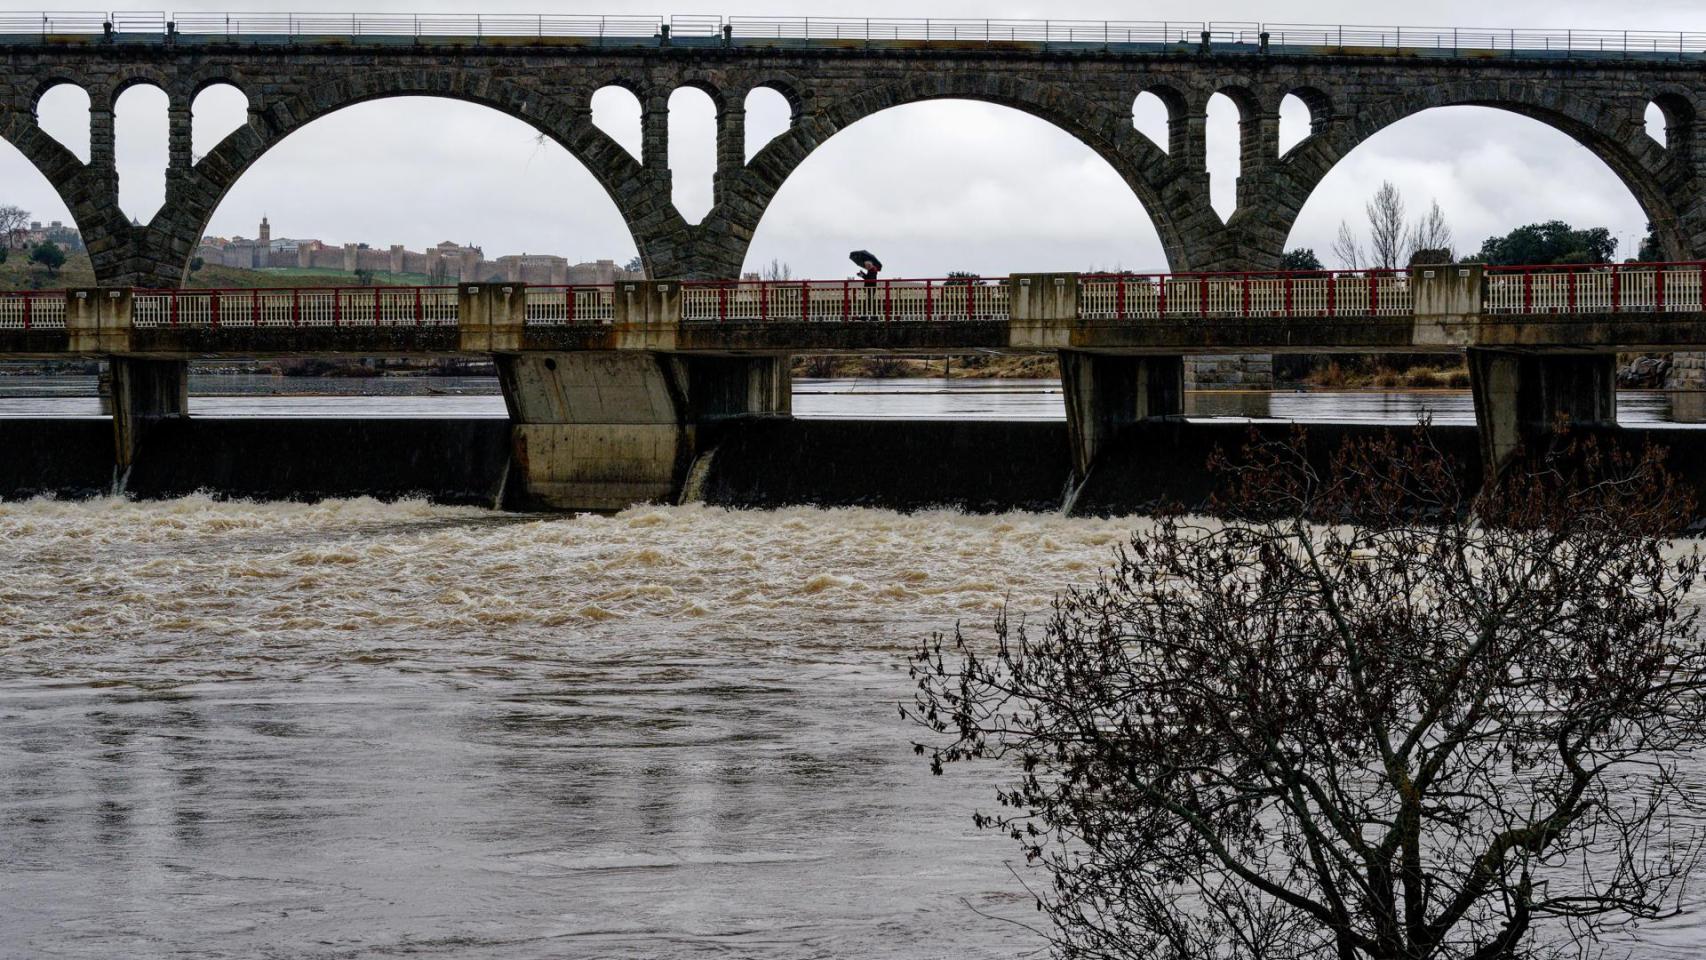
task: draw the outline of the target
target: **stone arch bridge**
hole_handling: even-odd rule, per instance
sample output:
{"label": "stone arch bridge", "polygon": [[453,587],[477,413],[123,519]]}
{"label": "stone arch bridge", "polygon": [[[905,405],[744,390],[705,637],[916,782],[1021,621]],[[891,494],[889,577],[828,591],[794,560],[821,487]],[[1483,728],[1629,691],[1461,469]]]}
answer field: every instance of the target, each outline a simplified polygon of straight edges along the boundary
{"label": "stone arch bridge", "polygon": [[[1706,90],[1702,39],[1684,35],[1359,33],[1330,28],[1152,24],[1019,24],[912,21],[717,21],[713,24],[559,18],[318,18],[188,15],[157,23],[114,14],[103,21],[19,17],[0,25],[0,135],[18,148],[59,192],[83,231],[102,285],[176,287],[218,203],[249,166],[289,134],[343,107],[395,96],[439,96],[482,104],[524,121],[559,143],[589,169],[623,215],[651,277],[733,278],[770,200],[806,157],[842,129],[885,108],[954,97],[1000,104],[1040,118],[1081,140],[1115,169],[1148,210],[1175,271],[1266,269],[1277,266],[1292,224],[1310,194],[1339,159],[1389,124],[1428,108],[1464,104],[1503,108],[1545,122],[1577,140],[1614,170],[1642,205],[1672,259],[1689,259],[1706,247],[1702,144],[1694,129]],[[156,85],[170,98],[167,200],[149,224],[135,225],[119,211],[113,115],[118,95],[138,83]],[[713,209],[698,224],[687,223],[671,203],[667,116],[670,93],[683,86],[704,90],[716,105],[718,125]],[[1226,223],[1211,207],[1204,152],[1207,104],[1219,92],[1240,110],[1241,163],[1236,211]],[[35,109],[44,92],[66,82],[84,89],[91,100],[91,157],[85,163],[40,128]],[[200,90],[229,83],[249,99],[248,120],[199,160],[191,152],[191,104]],[[641,103],[642,151],[637,159],[591,122],[592,94],[608,85],[630,89]],[[750,90],[777,89],[793,107],[790,127],[746,161],[743,106]],[[1155,144],[1132,125],[1133,99],[1148,91],[1170,112],[1168,143]],[[1311,109],[1311,134],[1280,156],[1279,103],[1294,93]],[[1656,102],[1668,118],[1665,146],[1644,135],[1644,112]]]}

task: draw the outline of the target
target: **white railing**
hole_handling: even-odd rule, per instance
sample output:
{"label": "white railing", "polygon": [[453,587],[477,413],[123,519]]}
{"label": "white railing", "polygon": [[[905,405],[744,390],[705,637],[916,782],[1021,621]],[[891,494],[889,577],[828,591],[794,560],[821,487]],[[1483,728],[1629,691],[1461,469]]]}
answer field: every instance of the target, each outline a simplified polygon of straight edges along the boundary
{"label": "white railing", "polygon": [[526,288],[526,323],[530,325],[578,325],[611,323],[614,318],[613,286],[530,286]]}
{"label": "white railing", "polygon": [[1005,321],[1009,316],[1009,288],[1005,280],[951,278],[918,280],[760,281],[683,283],[681,291],[682,321],[688,323],[725,322],[812,322]]}
{"label": "white railing", "polygon": [[1085,319],[1137,319],[1211,317],[1267,318],[1304,317],[1402,316],[1411,313],[1413,300],[1408,275],[1397,270],[1327,273],[1179,275],[1121,275],[1080,277],[1079,285],[1080,316]]}
{"label": "white railing", "polygon": [[133,295],[132,324],[137,327],[207,327],[212,328],[454,326],[458,323],[458,290],[452,287],[362,287],[340,288],[143,291]]}
{"label": "white railing", "polygon": [[1522,315],[1681,312],[1703,311],[1703,291],[1706,287],[1706,263],[1677,263],[1673,264],[1631,264],[1572,267],[1548,266],[1488,268],[1486,306],[1488,313]]}
{"label": "white railing", "polygon": [[173,21],[177,35],[190,39],[210,37],[260,39],[310,37],[395,38],[469,37],[473,38],[546,37],[601,39],[647,39],[657,37],[664,22],[662,17],[545,15],[362,14],[241,12],[237,13],[188,13],[176,15]]}
{"label": "white railing", "polygon": [[63,329],[66,324],[67,295],[61,291],[27,291],[12,293],[0,293],[0,330]]}
{"label": "white railing", "polygon": [[723,16],[409,14],[393,13],[189,12],[169,15],[157,12],[0,12],[0,36],[56,37],[106,34],[116,41],[165,42],[172,38],[253,42],[321,38],[369,40],[552,38],[626,44],[715,43],[769,45],[800,43],[1000,44],[1125,46],[1198,45],[1206,39],[1210,49],[1308,55],[1327,50],[1434,52],[1454,55],[1464,52],[1549,57],[1621,55],[1686,57],[1706,55],[1706,32],[1637,30],[1545,30],[1505,27],[1441,27],[1205,21],[1032,20],[953,18],[771,17]]}

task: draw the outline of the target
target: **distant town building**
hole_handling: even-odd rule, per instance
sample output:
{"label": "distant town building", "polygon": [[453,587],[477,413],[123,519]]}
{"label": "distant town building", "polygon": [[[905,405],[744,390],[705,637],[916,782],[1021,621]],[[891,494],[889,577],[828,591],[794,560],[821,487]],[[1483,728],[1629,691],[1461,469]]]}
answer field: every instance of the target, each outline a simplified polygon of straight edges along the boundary
{"label": "distant town building", "polygon": [[18,232],[15,244],[24,247],[34,247],[44,242],[54,243],[69,252],[80,251],[84,246],[79,230],[73,226],[68,226],[56,220],[44,226],[41,222],[32,222],[28,229]]}
{"label": "distant town building", "polygon": [[445,241],[425,251],[412,251],[399,244],[380,250],[365,244],[328,245],[318,240],[273,239],[269,220],[263,216],[256,239],[205,236],[196,253],[204,262],[248,269],[289,268],[420,275],[435,283],[487,282],[517,282],[543,285],[611,283],[628,275],[611,260],[572,264],[564,257],[530,254],[510,255],[488,260],[480,246]]}

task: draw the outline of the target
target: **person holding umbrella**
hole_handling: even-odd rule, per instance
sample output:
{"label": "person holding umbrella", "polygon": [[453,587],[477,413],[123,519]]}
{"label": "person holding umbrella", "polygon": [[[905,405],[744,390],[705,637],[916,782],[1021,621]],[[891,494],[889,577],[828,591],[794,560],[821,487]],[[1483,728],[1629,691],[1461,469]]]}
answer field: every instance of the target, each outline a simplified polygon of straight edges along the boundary
{"label": "person holding umbrella", "polygon": [[850,259],[861,268],[858,275],[861,279],[865,280],[868,286],[874,285],[883,266],[881,262],[873,254],[866,250],[856,250],[849,254]]}
{"label": "person holding umbrella", "polygon": [[881,261],[873,254],[867,250],[861,250],[850,251],[849,257],[859,267],[858,276],[864,281],[866,306],[867,312],[870,308],[870,304],[882,265]]}

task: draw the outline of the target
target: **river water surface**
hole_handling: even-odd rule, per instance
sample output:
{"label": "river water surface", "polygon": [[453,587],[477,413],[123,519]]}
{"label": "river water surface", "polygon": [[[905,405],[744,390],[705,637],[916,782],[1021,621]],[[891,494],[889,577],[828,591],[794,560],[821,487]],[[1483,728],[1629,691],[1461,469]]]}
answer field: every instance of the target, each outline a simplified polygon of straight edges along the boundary
{"label": "river water surface", "polygon": [[[1035,921],[1011,843],[971,829],[971,811],[991,805],[995,768],[930,777],[896,708],[911,697],[904,656],[923,637],[961,621],[984,630],[1002,603],[1037,616],[1058,588],[1087,580],[1136,521],[802,509],[742,513],[702,507],[638,508],[610,517],[521,517],[413,502],[244,503],[188,500],[0,503],[0,958],[347,958],[406,955],[473,957],[1019,958],[1038,955],[1041,939],[1001,917]],[[1638,957],[1694,957],[1706,925],[1686,918],[1653,926],[1630,942]]]}

